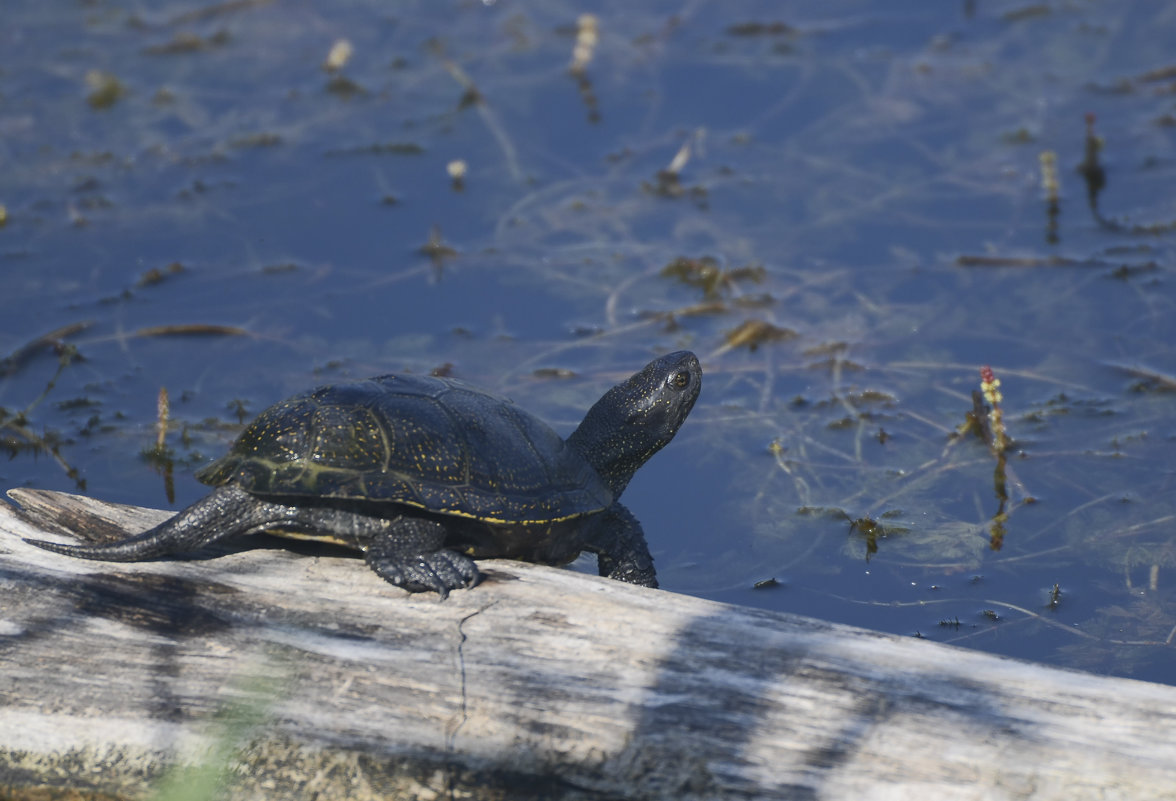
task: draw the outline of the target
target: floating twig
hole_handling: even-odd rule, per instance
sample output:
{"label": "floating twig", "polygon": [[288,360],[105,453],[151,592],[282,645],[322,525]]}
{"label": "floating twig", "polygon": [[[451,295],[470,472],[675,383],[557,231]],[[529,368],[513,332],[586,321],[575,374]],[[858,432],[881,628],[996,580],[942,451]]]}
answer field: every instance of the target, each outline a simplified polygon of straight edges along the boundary
{"label": "floating twig", "polygon": [[468,165],[464,160],[456,159],[447,163],[446,170],[451,180],[451,186],[454,191],[459,192],[464,191],[464,180],[468,170]]}
{"label": "floating twig", "polygon": [[1132,388],[1138,391],[1176,392],[1176,377],[1145,367],[1126,365],[1111,365],[1112,367],[1133,377],[1141,379],[1141,381]]}
{"label": "floating twig", "polygon": [[1039,160],[1041,168],[1043,190],[1046,194],[1047,208],[1047,230],[1046,239],[1049,244],[1057,244],[1059,240],[1058,229],[1060,210],[1060,186],[1058,178],[1056,154],[1051,150],[1047,150],[1040,153]]}
{"label": "floating twig", "polygon": [[131,335],[138,337],[178,336],[250,336],[250,331],[236,326],[209,324],[174,324],[172,325],[152,326],[139,329]]}
{"label": "floating twig", "polygon": [[1085,122],[1084,157],[1078,168],[1079,174],[1083,176],[1087,186],[1088,204],[1096,219],[1101,218],[1098,207],[1098,197],[1106,183],[1106,173],[1100,161],[1100,155],[1104,145],[1104,141],[1101,136],[1096,135],[1094,126],[1097,117],[1092,113],[1087,113],[1084,118]]}
{"label": "floating twig", "polygon": [[354,48],[347,39],[338,39],[333,44],[322,66],[323,70],[332,74],[340,72],[350,60],[354,52]]}
{"label": "floating twig", "polygon": [[65,339],[86,329],[93,325],[92,320],[69,324],[37,337],[15,351],[8,356],[0,360],[0,376],[11,375],[21,368],[25,363],[39,351],[46,348],[53,348],[59,355],[67,345]]}
{"label": "floating twig", "polygon": [[250,9],[270,4],[274,0],[226,0],[226,2],[217,3],[177,15],[171,20],[171,24],[181,24],[201,21],[218,16]]}
{"label": "floating twig", "polygon": [[598,102],[592,83],[588,75],[587,68],[594,56],[599,39],[599,27],[598,18],[592,14],[582,14],[577,21],[577,32],[569,72],[576,81],[581,98],[587,109],[589,122],[596,123],[601,119]]}
{"label": "floating twig", "polygon": [[165,387],[161,387],[157,398],[156,451],[163,451],[165,447],[165,443],[169,420],[170,406],[168,393]]}
{"label": "floating twig", "polygon": [[735,328],[724,335],[725,345],[719,349],[719,353],[739,347],[745,347],[754,352],[761,345],[773,342],[780,342],[796,338],[800,335],[795,331],[775,325],[759,319],[748,319]]}
{"label": "floating twig", "polygon": [[599,26],[598,19],[594,14],[581,14],[577,21],[577,30],[572,59],[569,69],[573,75],[582,75],[593,58],[599,39]]}

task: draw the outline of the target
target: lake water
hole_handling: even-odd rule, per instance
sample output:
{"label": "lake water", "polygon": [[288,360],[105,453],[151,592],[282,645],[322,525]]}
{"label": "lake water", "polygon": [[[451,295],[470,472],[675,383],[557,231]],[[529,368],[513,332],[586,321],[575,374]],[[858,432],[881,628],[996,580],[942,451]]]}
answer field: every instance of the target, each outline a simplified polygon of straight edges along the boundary
{"label": "lake water", "polygon": [[[0,419],[0,485],[82,491],[108,500],[179,509],[204,494],[192,471],[225,450],[245,419],[281,397],[333,379],[438,368],[511,397],[567,433],[604,389],[667,349],[694,349],[706,372],[704,395],[676,441],[639,473],[624,498],[644,524],[666,589],[1085,669],[1172,683],[1176,623],[1174,491],[1176,74],[1170,46],[1176,7],[1144,0],[1038,5],[1010,2],[532,2],[79,2],[8,0],[0,37]],[[1009,443],[1003,462],[965,427],[984,364],[1000,379]],[[152,459],[160,388],[170,396],[169,468]]]}

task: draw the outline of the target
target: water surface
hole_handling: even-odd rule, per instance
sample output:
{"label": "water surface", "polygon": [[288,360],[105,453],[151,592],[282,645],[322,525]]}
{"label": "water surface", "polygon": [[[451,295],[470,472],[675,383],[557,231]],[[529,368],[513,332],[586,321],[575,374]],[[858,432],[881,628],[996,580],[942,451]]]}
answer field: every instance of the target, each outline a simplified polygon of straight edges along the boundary
{"label": "water surface", "polygon": [[[0,64],[0,355],[0,438],[11,457],[0,464],[0,484],[83,491],[111,500],[178,509],[204,493],[191,472],[225,449],[245,419],[281,397],[325,381],[396,371],[442,370],[511,396],[567,432],[602,391],[662,351],[691,347],[705,364],[705,394],[677,440],[638,475],[625,499],[646,526],[664,588],[1102,672],[1173,682],[1173,456],[1173,125],[1176,90],[1169,36],[1176,10],[1141,0],[1037,6],[1008,2],[646,3],[380,2],[90,3],[17,0],[6,5]],[[1011,445],[998,484],[996,455],[963,427],[984,364],[998,375]],[[170,395],[170,479],[153,459],[159,389]],[[600,38],[580,73],[569,72],[580,14],[596,15]],[[322,66],[339,39],[354,53],[334,74]],[[1056,204],[1043,184],[1042,153],[1056,157]],[[468,165],[460,186],[446,172],[455,159]]]}

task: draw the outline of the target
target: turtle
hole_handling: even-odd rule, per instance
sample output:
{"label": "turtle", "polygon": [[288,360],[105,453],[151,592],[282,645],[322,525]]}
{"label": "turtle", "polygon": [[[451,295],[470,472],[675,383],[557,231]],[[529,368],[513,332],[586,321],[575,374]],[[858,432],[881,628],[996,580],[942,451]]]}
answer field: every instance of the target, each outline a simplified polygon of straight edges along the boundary
{"label": "turtle", "polygon": [[25,541],[50,551],[86,559],[132,562],[188,553],[225,538],[260,533],[339,544],[362,552],[370,569],[389,582],[410,592],[435,591],[443,600],[450,590],[473,587],[482,579],[474,558],[508,558],[553,565],[567,564],[584,551],[596,553],[600,575],[651,588],[659,585],[640,522],[618,501],[637,469],[674,437],[700,395],[702,371],[695,354],[681,350],[658,358],[602,396],[565,440],[539,418],[509,401],[454,378],[395,374],[319,387],[270,406],[245,428],[225,456],[196,472],[197,479],[215,488],[208,495],[152,529],[123,540],[104,544],[72,545],[33,539]]}

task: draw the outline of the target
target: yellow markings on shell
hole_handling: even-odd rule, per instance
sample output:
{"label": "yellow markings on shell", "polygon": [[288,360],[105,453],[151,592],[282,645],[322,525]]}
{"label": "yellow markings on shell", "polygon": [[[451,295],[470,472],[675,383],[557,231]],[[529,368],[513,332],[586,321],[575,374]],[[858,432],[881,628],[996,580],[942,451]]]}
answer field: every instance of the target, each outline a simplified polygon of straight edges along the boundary
{"label": "yellow markings on shell", "polygon": [[498,524],[511,526],[544,524],[562,522],[584,516],[581,512],[559,516],[548,516],[532,519],[509,519],[491,514],[475,514],[460,508],[443,506],[428,506],[414,500],[398,500],[397,503],[435,513],[468,519],[489,524]]}
{"label": "yellow markings on shell", "polygon": [[[403,506],[491,525],[526,526],[558,524],[600,511],[604,492],[564,474],[554,433],[535,429],[535,425],[508,406],[498,410],[482,397],[465,398],[464,390],[448,388],[434,396],[417,396],[408,391],[384,405],[376,403],[370,408],[324,394],[292,398],[263,412],[237,441],[236,455],[266,479],[258,488],[282,495],[318,496]],[[278,536],[355,546],[330,536],[283,531]],[[442,400],[451,391],[459,394]]]}
{"label": "yellow markings on shell", "polygon": [[355,548],[355,543],[333,535],[327,534],[317,534],[285,529],[268,529],[263,532],[273,536],[302,541],[323,542],[351,548]]}

